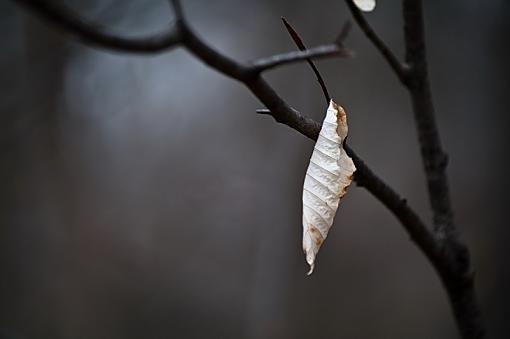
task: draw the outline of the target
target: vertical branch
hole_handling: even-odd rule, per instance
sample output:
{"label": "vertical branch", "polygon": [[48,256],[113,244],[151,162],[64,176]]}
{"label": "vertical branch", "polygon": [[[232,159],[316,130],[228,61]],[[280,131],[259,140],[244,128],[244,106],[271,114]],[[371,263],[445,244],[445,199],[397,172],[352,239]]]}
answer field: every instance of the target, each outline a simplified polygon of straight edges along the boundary
{"label": "vertical branch", "polygon": [[445,261],[439,272],[448,293],[458,327],[463,338],[481,338],[485,335],[479,307],[475,294],[473,276],[468,249],[460,239],[454,221],[448,181],[446,171],[447,157],[442,147],[436,120],[428,73],[424,27],[423,7],[421,0],[403,0],[404,33],[406,53],[406,61],[410,68],[410,75],[408,85],[412,102],[422,159],[427,180],[428,193],[433,215],[434,231],[438,239],[442,243]]}
{"label": "vertical branch", "polygon": [[435,232],[442,238],[448,238],[449,234],[455,232],[453,221],[453,215],[446,172],[447,157],[442,148],[441,142],[435,117],[435,113],[430,86],[427,66],[422,7],[421,0],[403,0],[404,32],[406,51],[406,61],[410,68],[409,90],[411,95],[422,158],[427,179],[430,202],[434,216]]}
{"label": "vertical branch", "polygon": [[467,247],[460,239],[458,230],[455,225],[446,171],[447,157],[442,147],[435,116],[435,112],[428,73],[427,63],[422,0],[403,0],[404,37],[406,54],[405,63],[400,62],[374,31],[352,0],[345,0],[355,20],[367,37],[380,52],[408,90],[411,98],[420,148],[427,184],[430,205],[433,213],[434,237],[438,251],[437,256],[431,260],[447,291],[457,325],[462,337],[466,339],[483,338],[484,334],[484,328],[479,305],[476,299],[474,284],[474,276]]}
{"label": "vertical branch", "polygon": [[406,61],[410,68],[410,75],[408,81],[408,86],[412,102],[422,159],[426,176],[429,198],[433,214],[434,232],[443,249],[444,263],[439,269],[439,273],[447,290],[459,330],[463,338],[482,338],[484,334],[484,328],[480,310],[475,294],[474,281],[469,252],[465,244],[460,240],[458,230],[454,222],[453,213],[446,170],[447,164],[447,157],[442,147],[435,116],[435,112],[429,79],[426,55],[423,8],[421,0],[403,0],[404,33],[406,53]]}

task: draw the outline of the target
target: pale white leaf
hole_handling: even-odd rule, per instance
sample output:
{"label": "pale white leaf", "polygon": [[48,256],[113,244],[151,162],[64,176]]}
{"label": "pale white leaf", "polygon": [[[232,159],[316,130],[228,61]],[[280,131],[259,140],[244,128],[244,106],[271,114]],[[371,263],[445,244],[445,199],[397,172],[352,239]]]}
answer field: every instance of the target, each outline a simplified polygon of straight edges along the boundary
{"label": "pale white leaf", "polygon": [[315,145],[305,177],[303,191],[303,249],[305,253],[307,262],[310,266],[309,276],[313,271],[317,254],[331,227],[341,198],[345,195],[348,187],[352,183],[353,174],[356,169],[352,160],[346,153],[343,144],[348,132],[346,115],[342,107],[331,100],[319,136]]}
{"label": "pale white leaf", "polygon": [[376,5],[376,1],[374,0],[353,0],[354,4],[362,11],[368,12],[373,11]]}

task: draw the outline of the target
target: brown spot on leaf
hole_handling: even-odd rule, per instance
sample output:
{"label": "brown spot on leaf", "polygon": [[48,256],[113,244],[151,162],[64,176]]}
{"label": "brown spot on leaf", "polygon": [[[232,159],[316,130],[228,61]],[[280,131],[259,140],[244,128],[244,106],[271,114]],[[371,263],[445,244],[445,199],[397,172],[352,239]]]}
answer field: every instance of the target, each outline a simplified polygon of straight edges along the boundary
{"label": "brown spot on leaf", "polygon": [[312,239],[318,248],[322,243],[323,241],[324,240],[321,233],[320,232],[315,226],[311,225],[309,231]]}

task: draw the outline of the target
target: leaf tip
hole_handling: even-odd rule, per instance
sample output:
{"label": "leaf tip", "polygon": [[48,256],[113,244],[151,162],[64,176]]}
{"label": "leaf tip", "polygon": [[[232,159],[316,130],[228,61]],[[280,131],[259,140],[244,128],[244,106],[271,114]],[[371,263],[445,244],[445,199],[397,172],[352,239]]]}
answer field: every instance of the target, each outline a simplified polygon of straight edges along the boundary
{"label": "leaf tip", "polygon": [[315,264],[312,262],[312,263],[308,265],[310,265],[310,269],[307,273],[307,276],[309,276],[313,273]]}

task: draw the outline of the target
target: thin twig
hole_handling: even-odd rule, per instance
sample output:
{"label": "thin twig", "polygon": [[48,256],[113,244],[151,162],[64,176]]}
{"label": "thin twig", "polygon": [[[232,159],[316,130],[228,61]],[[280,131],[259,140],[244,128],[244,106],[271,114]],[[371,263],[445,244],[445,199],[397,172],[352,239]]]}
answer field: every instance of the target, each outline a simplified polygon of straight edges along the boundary
{"label": "thin twig", "polygon": [[352,51],[336,44],[331,44],[329,45],[324,45],[300,51],[295,51],[274,55],[270,57],[259,59],[252,62],[251,66],[255,72],[261,72],[286,64],[298,62],[305,60],[315,59],[334,56],[345,57],[349,57],[353,55]]}
{"label": "thin twig", "polygon": [[396,74],[402,83],[407,86],[408,76],[408,69],[407,65],[400,62],[398,58],[395,56],[391,50],[377,34],[369,24],[361,12],[352,0],[346,0],[348,7],[351,12],[353,17],[358,25],[367,37],[374,45],[384,57]]}
{"label": "thin twig", "polygon": [[185,19],[181,4],[179,0],[171,0],[169,1],[175,15],[177,21],[185,24],[185,22],[183,22]]}
{"label": "thin twig", "polygon": [[[314,63],[309,59],[307,59],[308,64],[309,64],[316,76],[317,80],[320,85],[326,100],[326,104],[329,105],[331,98],[328,91],[324,81],[320,73]],[[306,50],[306,46],[304,44],[302,40],[297,32],[283,16],[282,20],[288,32],[295,43],[300,50]]]}
{"label": "thin twig", "polygon": [[79,16],[52,1],[30,0],[12,0],[35,12],[53,24],[58,26],[65,31],[74,35],[84,42],[95,46],[113,50],[134,53],[152,53],[159,52],[170,49],[177,46],[180,42],[180,35],[175,25],[166,31],[149,37],[129,38],[119,37],[105,32],[96,25],[85,21]]}

